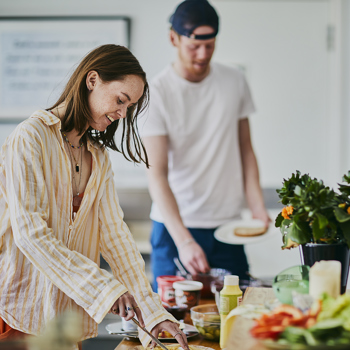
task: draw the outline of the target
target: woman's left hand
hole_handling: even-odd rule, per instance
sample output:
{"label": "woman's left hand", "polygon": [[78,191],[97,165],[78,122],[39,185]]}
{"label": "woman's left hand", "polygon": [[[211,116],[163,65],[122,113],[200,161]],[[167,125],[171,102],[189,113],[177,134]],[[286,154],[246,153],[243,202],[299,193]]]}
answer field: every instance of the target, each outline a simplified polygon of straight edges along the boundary
{"label": "woman's left hand", "polygon": [[[160,332],[164,330],[165,331],[169,332],[176,340],[181,346],[184,350],[189,350],[187,339],[186,335],[181,331],[177,323],[172,322],[168,320],[161,322],[154,327],[151,332],[157,339],[158,337]],[[152,348],[156,346],[157,344],[153,341],[152,340],[151,345]]]}

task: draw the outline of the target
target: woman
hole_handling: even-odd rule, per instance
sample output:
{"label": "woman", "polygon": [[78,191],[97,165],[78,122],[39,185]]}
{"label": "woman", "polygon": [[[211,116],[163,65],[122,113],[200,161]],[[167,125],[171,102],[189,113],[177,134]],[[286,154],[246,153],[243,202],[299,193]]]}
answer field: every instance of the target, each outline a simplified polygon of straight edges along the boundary
{"label": "woman", "polygon": [[[146,326],[156,337],[162,329],[170,332],[184,348],[188,348],[186,338],[179,329],[175,319],[163,309],[158,295],[152,292],[144,272],[144,262],[126,225],[119,204],[107,149],[121,151],[127,159],[148,164],[147,157],[138,135],[135,120],[148,101],[148,87],[145,74],[136,58],[124,47],[113,45],[104,45],[92,51],[84,58],[71,77],[58,101],[48,110],[39,110],[18,126],[7,139],[1,151],[0,178],[0,317],[4,322],[0,328],[16,336],[27,334],[37,334],[43,331],[48,321],[65,310],[72,310],[81,314],[84,326],[82,340],[97,336],[97,324],[110,312],[129,320],[136,315],[142,325]],[[114,141],[114,135],[121,121],[123,122],[122,144],[119,150]],[[109,264],[113,274],[99,268],[100,251]],[[151,339],[143,332],[139,337],[145,347]]]}

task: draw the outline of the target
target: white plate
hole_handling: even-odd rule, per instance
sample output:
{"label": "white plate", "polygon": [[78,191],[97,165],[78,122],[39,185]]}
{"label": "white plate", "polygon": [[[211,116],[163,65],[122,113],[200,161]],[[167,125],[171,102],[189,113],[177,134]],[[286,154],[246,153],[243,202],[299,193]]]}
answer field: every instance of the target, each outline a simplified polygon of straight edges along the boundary
{"label": "white plate", "polygon": [[[106,327],[105,327],[109,334],[114,334],[118,333],[123,332],[122,326],[122,322],[114,322],[116,323],[107,324]],[[180,327],[185,334],[187,338],[193,337],[199,334],[197,328],[191,325],[186,324],[182,324],[184,325],[184,328]],[[138,338],[137,332],[133,331],[128,332],[126,331],[122,334],[118,334],[118,335],[126,337],[134,338]],[[159,337],[159,340],[163,340],[170,341],[175,340],[177,339],[171,338],[165,338]]]}
{"label": "white plate", "polygon": [[261,220],[253,219],[248,219],[246,220],[236,220],[223,225],[217,228],[214,233],[214,237],[219,241],[230,244],[248,244],[257,243],[267,239],[280,232],[278,228],[275,227],[273,223],[271,223],[267,231],[263,234],[258,236],[246,237],[242,237],[234,235],[234,229],[237,227],[260,227],[265,225]]}

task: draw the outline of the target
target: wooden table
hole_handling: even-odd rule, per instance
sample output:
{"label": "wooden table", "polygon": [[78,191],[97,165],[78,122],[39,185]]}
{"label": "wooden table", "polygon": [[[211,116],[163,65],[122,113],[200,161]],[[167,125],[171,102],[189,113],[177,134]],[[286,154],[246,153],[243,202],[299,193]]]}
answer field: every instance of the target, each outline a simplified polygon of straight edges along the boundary
{"label": "wooden table", "polygon": [[[200,334],[188,340],[189,345],[198,345],[207,347],[211,348],[215,350],[220,350],[219,342],[210,341],[205,339]],[[124,338],[115,349],[116,350],[131,350],[134,348],[138,347],[138,350],[141,344],[138,339],[136,339]],[[199,304],[203,305],[204,304],[213,304],[215,303],[214,299],[201,299]],[[187,324],[191,324],[192,326],[192,320],[191,322],[190,314],[188,313],[185,318],[184,322]],[[176,344],[176,342],[173,343]]]}
{"label": "wooden table", "polygon": [[[237,316],[232,329],[228,343],[227,350],[264,350],[265,348],[249,335],[249,330],[252,326],[254,321]],[[275,298],[272,288],[260,288],[248,287],[244,295],[243,302],[245,304],[263,304],[267,301]],[[221,349],[218,342],[216,342],[204,339],[200,334],[198,336],[188,339],[190,345],[199,345],[211,348],[215,350],[219,350]],[[141,343],[137,339],[131,340],[124,338],[120,344],[114,350],[130,350],[136,347],[139,349]],[[201,300],[200,304],[204,304],[215,303],[213,299],[205,299]],[[192,324],[189,316],[187,316],[184,322]]]}

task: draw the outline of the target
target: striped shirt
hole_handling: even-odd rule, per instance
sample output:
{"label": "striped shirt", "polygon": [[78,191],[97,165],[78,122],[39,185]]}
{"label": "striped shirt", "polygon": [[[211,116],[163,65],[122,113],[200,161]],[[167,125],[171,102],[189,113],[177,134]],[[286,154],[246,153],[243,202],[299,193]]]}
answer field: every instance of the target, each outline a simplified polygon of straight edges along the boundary
{"label": "striped shirt", "polygon": [[[144,271],[144,263],[131,234],[123,219],[123,213],[120,207],[108,152],[89,142],[86,148],[91,152],[93,160],[92,172],[84,193],[83,200],[73,222],[72,215],[72,195],[71,164],[65,149],[60,131],[61,121],[49,112],[42,110],[36,112],[28,119],[20,124],[6,140],[1,150],[0,161],[0,317],[13,328],[29,334],[38,334],[43,331],[48,321],[64,311],[71,310],[81,314],[83,321],[83,336],[81,340],[97,336],[97,323],[101,322],[116,300],[123,294],[128,291],[134,296],[140,308],[147,328],[151,329],[159,322],[167,319],[177,322],[163,308],[158,294],[153,293]],[[110,266],[113,274],[99,268],[100,252]],[[139,337],[145,347],[151,339],[142,332]]]}

